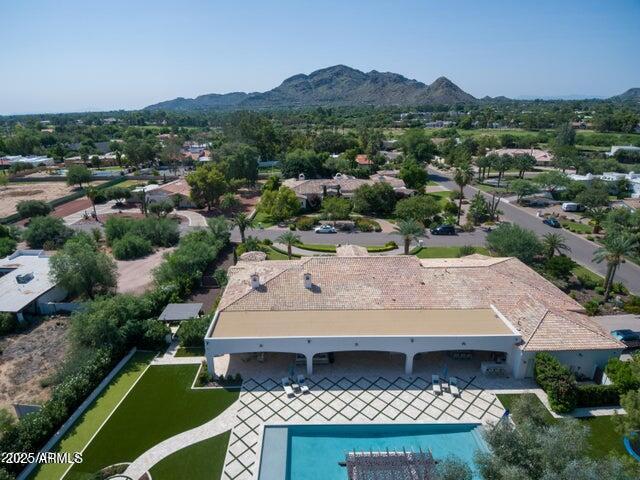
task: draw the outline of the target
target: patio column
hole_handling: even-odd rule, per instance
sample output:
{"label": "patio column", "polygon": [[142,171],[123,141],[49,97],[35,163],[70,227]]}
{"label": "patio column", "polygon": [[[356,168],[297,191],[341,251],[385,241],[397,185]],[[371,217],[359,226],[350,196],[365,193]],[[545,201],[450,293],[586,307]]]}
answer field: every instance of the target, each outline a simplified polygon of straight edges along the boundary
{"label": "patio column", "polygon": [[305,356],[306,359],[307,375],[310,375],[309,376],[313,374],[313,354],[308,354],[306,355]]}
{"label": "patio column", "polygon": [[412,375],[413,367],[414,354],[412,353],[406,353],[405,356],[405,374],[408,375]]}

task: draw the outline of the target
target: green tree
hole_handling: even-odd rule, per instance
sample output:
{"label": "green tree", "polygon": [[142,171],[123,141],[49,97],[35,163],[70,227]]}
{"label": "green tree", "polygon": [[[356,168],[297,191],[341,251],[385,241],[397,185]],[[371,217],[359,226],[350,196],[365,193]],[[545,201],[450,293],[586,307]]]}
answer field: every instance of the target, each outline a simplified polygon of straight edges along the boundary
{"label": "green tree", "polygon": [[323,163],[326,156],[318,154],[312,150],[294,149],[286,155],[284,159],[280,161],[280,166],[283,177],[287,178],[292,177],[297,178],[299,174],[303,174],[308,178],[320,177],[323,172]]}
{"label": "green tree", "polygon": [[100,192],[97,187],[93,186],[89,186],[85,189],[85,193],[87,197],[90,201],[92,206],[94,216],[97,220],[96,202],[96,198],[97,199],[100,193]]}
{"label": "green tree", "polygon": [[400,220],[394,228],[397,233],[403,237],[404,247],[404,254],[407,255],[409,254],[410,246],[411,242],[416,239],[420,236],[424,234],[424,226],[419,222],[415,220],[409,219],[411,220]]}
{"label": "green tree", "polygon": [[583,216],[590,219],[593,226],[593,233],[600,233],[602,223],[606,220],[608,213],[608,209],[604,207],[594,206],[596,207],[588,207]]}
{"label": "green tree", "polygon": [[525,196],[533,195],[539,191],[537,185],[528,180],[521,179],[517,179],[512,181],[509,185],[509,189],[513,191],[517,196],[517,202],[520,203]]}
{"label": "green tree", "polygon": [[397,202],[394,213],[394,216],[404,220],[415,220],[425,225],[428,225],[434,216],[441,212],[441,208],[440,205],[433,197],[425,195],[419,195],[400,200]]}
{"label": "green tree", "polygon": [[565,242],[566,238],[562,235],[557,233],[546,233],[542,238],[542,244],[546,253],[547,258],[552,258],[556,252],[560,256],[565,252],[570,252],[571,250]]}
{"label": "green tree", "polygon": [[573,128],[570,122],[563,122],[558,128],[556,132],[556,138],[555,136],[554,146],[559,147],[564,147],[571,146],[575,145],[576,139],[576,132]]}
{"label": "green tree", "polygon": [[490,169],[491,165],[491,157],[487,156],[480,156],[475,159],[475,163],[479,170],[479,178],[480,182],[484,181],[485,177],[486,177],[487,169]]}
{"label": "green tree", "polygon": [[288,259],[291,260],[292,256],[292,246],[298,244],[301,240],[299,236],[290,231],[287,231],[280,235],[277,239],[278,242],[287,246],[287,251]]}
{"label": "green tree", "polygon": [[429,163],[437,152],[437,148],[423,129],[409,129],[401,136],[400,141],[401,149],[406,157],[410,157],[421,163]]}
{"label": "green tree", "polygon": [[39,200],[22,200],[15,206],[21,218],[30,218],[38,216],[44,216],[49,214],[52,210],[51,206],[47,203],[43,201]]}
{"label": "green tree", "polygon": [[9,237],[0,237],[0,258],[3,258],[9,255],[15,251],[17,246],[17,242],[13,238]]}
{"label": "green tree", "polygon": [[290,187],[282,186],[276,191],[267,191],[263,193],[259,206],[260,210],[266,213],[273,220],[277,222],[289,219],[296,215],[300,209],[300,202],[295,193]]}
{"label": "green tree", "polygon": [[472,199],[469,206],[468,217],[474,225],[478,225],[490,219],[490,207],[485,197],[481,192],[477,192]]}
{"label": "green tree", "polygon": [[249,185],[254,186],[258,178],[258,167],[259,153],[257,149],[248,145],[235,143],[237,144],[227,144],[217,151],[225,176],[227,180],[236,179],[245,179]]}
{"label": "green tree", "polygon": [[92,176],[90,170],[86,166],[82,165],[72,165],[68,167],[66,176],[67,184],[71,186],[77,185],[82,189],[83,184],[91,181]]}
{"label": "green tree", "polygon": [[568,176],[556,170],[552,170],[541,173],[532,179],[534,182],[541,186],[541,188],[553,194],[559,189],[563,187],[568,187],[571,182]]}
{"label": "green tree", "polygon": [[521,155],[516,155],[513,159],[513,166],[519,169],[519,177],[523,179],[526,172],[532,169],[536,164],[536,158],[529,154],[523,154]]}
{"label": "green tree", "polygon": [[196,203],[200,203],[206,205],[209,211],[218,206],[220,197],[230,189],[230,186],[223,174],[215,165],[210,163],[204,166],[200,166],[194,171],[189,173],[186,177],[187,182],[191,188],[191,197]]}
{"label": "green tree", "polygon": [[112,186],[114,187],[107,188],[104,193],[106,198],[114,201],[119,204],[123,203],[131,197],[131,190],[127,188],[118,186]]}
{"label": "green tree", "polygon": [[160,161],[167,166],[177,175],[178,169],[183,159],[182,148],[182,140],[178,137],[172,137],[165,141],[161,151],[160,152]]}
{"label": "green tree", "polygon": [[593,184],[575,196],[575,201],[583,205],[587,208],[605,207],[609,205],[609,194],[605,186],[600,184]]}
{"label": "green tree", "polygon": [[638,245],[638,240],[630,235],[619,235],[613,236],[607,235],[602,241],[603,246],[597,249],[594,253],[593,260],[597,263],[602,263],[603,261],[607,263],[607,271],[604,282],[605,291],[604,294],[604,302],[608,301],[616,272],[620,264],[625,262],[625,258],[633,254]]}
{"label": "green tree", "polygon": [[23,232],[22,237],[26,241],[30,248],[37,249],[41,249],[46,246],[53,248],[57,248],[63,245],[65,241],[73,235],[73,231],[66,226],[62,219],[49,216],[33,217],[28,226]]}
{"label": "green tree", "polygon": [[50,275],[53,282],[58,284],[73,295],[85,295],[92,299],[98,294],[111,292],[115,289],[117,281],[117,268],[114,261],[107,255],[99,250],[91,237],[85,234],[80,234],[67,241],[63,248],[50,258]]}
{"label": "green tree", "polygon": [[545,261],[544,268],[547,273],[553,277],[559,279],[566,281],[571,277],[572,272],[576,265],[576,263],[568,257],[564,255],[560,255],[556,256],[552,256]]}
{"label": "green tree", "polygon": [[233,217],[232,222],[233,225],[238,228],[241,238],[241,243],[245,243],[245,233],[246,229],[250,229],[254,227],[254,223],[253,218],[249,217],[246,213],[240,212]]}
{"label": "green tree", "polygon": [[513,157],[506,155],[495,155],[491,156],[491,166],[494,170],[498,172],[498,176],[497,187],[499,187],[505,171],[509,170],[513,166],[514,162]]}
{"label": "green tree", "polygon": [[512,256],[517,258],[527,264],[533,263],[535,257],[542,253],[543,247],[535,234],[531,231],[514,224],[501,224],[487,235],[486,240],[488,248],[500,256]]}
{"label": "green tree", "polygon": [[410,156],[409,158],[405,159],[400,169],[399,176],[405,183],[407,187],[415,190],[422,191],[427,183],[428,179],[428,175],[426,169]]}
{"label": "green tree", "polygon": [[396,203],[396,196],[393,187],[387,183],[377,182],[372,185],[366,184],[361,186],[355,190],[352,198],[353,206],[353,210],[364,215],[368,215],[385,217],[391,214],[394,210]]}
{"label": "green tree", "polygon": [[328,220],[334,221],[339,220],[347,220],[350,216],[352,206],[350,201],[344,197],[328,196],[323,199],[321,210],[324,217]]}
{"label": "green tree", "polygon": [[209,230],[214,237],[214,238],[222,240],[225,244],[229,241],[230,235],[230,224],[224,216],[217,216],[208,219],[207,223]]}
{"label": "green tree", "polygon": [[468,185],[473,179],[474,172],[470,164],[465,163],[465,164],[458,165],[455,169],[453,178],[455,183],[459,186],[459,201],[457,219],[457,223],[460,224],[460,219],[462,211],[462,203],[464,196],[464,187]]}
{"label": "green tree", "polygon": [[276,175],[273,175],[269,177],[265,183],[262,188],[263,191],[277,191],[280,187],[282,183],[280,177]]}
{"label": "green tree", "polygon": [[148,207],[149,212],[154,215],[158,217],[167,217],[172,211],[173,213],[174,207],[173,203],[169,200],[165,200],[157,202],[151,203]]}
{"label": "green tree", "polygon": [[613,418],[619,433],[623,435],[628,436],[639,431],[640,431],[640,390],[631,390],[620,397],[620,404],[627,414],[623,415],[615,415]]}

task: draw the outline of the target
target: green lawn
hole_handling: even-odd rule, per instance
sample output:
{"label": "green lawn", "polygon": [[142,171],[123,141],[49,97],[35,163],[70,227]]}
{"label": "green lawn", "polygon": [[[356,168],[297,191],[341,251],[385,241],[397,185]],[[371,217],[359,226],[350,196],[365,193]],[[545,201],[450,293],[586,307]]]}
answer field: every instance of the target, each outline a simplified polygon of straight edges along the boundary
{"label": "green lawn", "polygon": [[151,468],[150,472],[153,480],[172,480],[182,478],[192,480],[208,480],[217,479],[221,477],[225,454],[229,439],[230,431],[192,445],[170,455]]}
{"label": "green lawn", "polygon": [[276,223],[266,214],[265,213],[258,210],[255,215],[254,218],[254,222],[255,228],[258,228],[259,224],[264,228],[267,228],[275,225]]}
{"label": "green lawn", "polygon": [[180,346],[176,352],[175,357],[184,357],[205,356],[205,351],[204,346],[200,347],[184,347]]}
{"label": "green lawn", "polygon": [[[285,253],[283,253],[270,246],[265,246],[265,247],[267,251],[267,260],[288,260],[288,255]],[[292,254],[292,258],[299,258],[299,256],[298,255]]]}
{"label": "green lawn", "polygon": [[[590,428],[589,442],[590,446],[588,454],[593,458],[603,458],[612,453],[619,456],[623,456],[627,455],[623,442],[622,436],[616,432],[612,416],[600,416],[598,417],[590,417],[578,419],[582,422],[586,423]],[[522,395],[519,394],[497,394],[498,398],[505,408],[510,409],[514,401]],[[546,418],[548,424],[558,421],[549,412]],[[535,394],[523,394],[523,395],[532,397],[539,401]],[[517,423],[518,419],[514,417],[514,421]]]}
{"label": "green lawn", "polygon": [[593,281],[601,284],[604,282],[604,278],[598,274],[580,265],[578,265],[572,269],[572,273],[577,276],[584,276],[589,278]]}
{"label": "green lawn", "polygon": [[575,233],[586,234],[593,234],[593,227],[589,225],[570,220],[560,220],[561,225],[566,229]]}
{"label": "green lawn", "polygon": [[[73,452],[82,450],[131,387],[142,374],[155,354],[146,352],[140,352],[135,354],[119,373],[79,419],[75,425],[66,434],[58,444],[54,450],[58,452]],[[30,478],[38,480],[47,480],[61,477],[70,464],[47,464],[36,470]]]}
{"label": "green lawn", "polygon": [[[432,247],[424,247],[415,254],[419,258],[454,258],[458,257],[461,247],[457,246],[436,246]],[[475,253],[477,253],[485,255],[489,255],[489,251],[484,247],[475,247]]]}
{"label": "green lawn", "polygon": [[236,400],[238,393],[220,389],[208,390],[192,390],[191,386],[200,365],[165,365],[149,367],[145,373],[84,452],[83,463],[74,465],[64,480],[90,479],[93,474],[103,468],[112,464],[131,461],[156,444],[172,436],[200,425],[217,416]]}

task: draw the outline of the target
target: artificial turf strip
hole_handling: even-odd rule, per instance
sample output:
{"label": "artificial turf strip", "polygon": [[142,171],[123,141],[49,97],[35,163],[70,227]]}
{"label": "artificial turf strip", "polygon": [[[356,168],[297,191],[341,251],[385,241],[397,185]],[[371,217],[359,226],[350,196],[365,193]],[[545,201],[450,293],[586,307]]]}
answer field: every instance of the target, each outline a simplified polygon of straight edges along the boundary
{"label": "artificial turf strip", "polygon": [[223,411],[237,399],[239,393],[221,389],[199,390],[192,390],[191,386],[200,365],[157,365],[149,367],[119,407],[85,450],[82,464],[75,464],[66,476],[64,480],[74,480],[89,479],[94,473],[107,466],[119,463],[130,462],[158,443],[177,434],[196,427],[210,420]]}
{"label": "artificial turf strip", "polygon": [[[107,387],[94,401],[76,423],[64,436],[53,450],[57,452],[74,452],[81,451],[131,387],[142,374],[155,354],[148,352],[136,352],[118,374],[114,378]],[[70,464],[52,464],[42,465],[30,478],[34,480],[60,479]]]}
{"label": "artificial turf strip", "polygon": [[192,480],[209,480],[221,478],[225,455],[231,431],[227,432],[187,447],[172,454],[162,460],[149,470],[153,480],[173,480],[181,478]]}

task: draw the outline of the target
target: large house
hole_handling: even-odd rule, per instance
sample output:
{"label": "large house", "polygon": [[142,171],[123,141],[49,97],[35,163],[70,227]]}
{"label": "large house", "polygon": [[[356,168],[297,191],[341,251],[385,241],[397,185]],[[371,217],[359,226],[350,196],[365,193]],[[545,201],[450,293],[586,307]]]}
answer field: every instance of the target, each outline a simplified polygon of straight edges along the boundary
{"label": "large house", "polygon": [[41,250],[18,250],[9,256],[0,260],[0,312],[14,313],[21,322],[25,313],[41,314],[48,313],[47,304],[51,302],[58,302],[63,300],[68,293],[52,281],[49,275],[49,256]]}
{"label": "large house", "polygon": [[429,353],[446,352],[453,356],[473,356],[482,360],[477,367],[482,371],[500,369],[516,378],[532,377],[535,353],[548,351],[578,374],[589,378],[612,357],[619,356],[624,346],[602,329],[587,316],[582,306],[516,258],[498,258],[476,255],[452,259],[420,259],[414,256],[369,256],[362,247],[339,247],[337,256],[309,257],[292,261],[264,261],[252,256],[229,269],[229,281],[205,338],[206,356],[210,372],[214,372],[214,359],[219,356],[252,353],[296,354],[305,361],[308,373],[313,373],[315,358],[338,352],[391,352],[404,355],[405,374],[412,375],[416,358],[423,364]]}
{"label": "large house", "polygon": [[500,149],[494,150],[489,153],[500,155],[507,155],[513,157],[526,154],[534,157],[536,162],[536,166],[552,166],[553,162],[553,155],[549,152],[545,150],[530,148],[531,149],[519,148],[504,148]]}
{"label": "large house", "polygon": [[367,179],[361,179],[351,176],[339,173],[332,178],[328,179],[308,179],[302,174],[297,178],[290,178],[283,181],[283,185],[289,187],[295,192],[301,203],[302,208],[307,208],[307,203],[311,197],[323,198],[328,195],[340,195],[348,198],[352,196],[356,189],[364,185],[372,185],[378,182],[386,183],[392,186],[398,196],[410,196],[414,194],[414,190],[406,188],[404,181],[394,176],[389,175],[382,172],[378,172]]}
{"label": "large house", "polygon": [[196,208],[195,204],[191,199],[190,194],[191,190],[190,186],[184,178],[179,179],[163,184],[151,184],[138,187],[132,190],[132,194],[128,201],[130,203],[139,203],[144,195],[147,204],[169,201],[175,202],[179,199],[177,207],[182,208]]}

